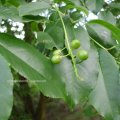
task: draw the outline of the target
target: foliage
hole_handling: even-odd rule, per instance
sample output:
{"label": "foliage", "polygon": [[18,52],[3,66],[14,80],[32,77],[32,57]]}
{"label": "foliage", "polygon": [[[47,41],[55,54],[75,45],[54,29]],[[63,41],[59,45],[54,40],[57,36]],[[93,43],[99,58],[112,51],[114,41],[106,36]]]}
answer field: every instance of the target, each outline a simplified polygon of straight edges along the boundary
{"label": "foliage", "polygon": [[[117,0],[107,3],[103,0],[40,0],[33,2],[30,0],[0,0],[0,14],[1,30],[5,29],[5,31],[0,33],[0,65],[2,69],[0,71],[0,101],[1,105],[0,110],[0,116],[1,120],[7,120],[10,116],[13,104],[13,81],[20,83],[23,88],[22,88],[17,91],[24,91],[23,87],[27,88],[27,98],[31,98],[30,91],[38,93],[39,91],[43,97],[58,98],[64,100],[68,104],[71,109],[80,104],[84,112],[85,105],[93,106],[99,114],[106,120],[120,120],[120,95],[119,97],[120,89],[119,77],[120,71],[119,69],[120,65],[120,18],[120,1]],[[41,120],[44,120],[38,111],[31,107],[32,119],[36,116]],[[12,30],[12,28],[17,21],[25,27],[20,30],[18,29]],[[90,13],[96,15],[98,19],[96,20],[89,20],[88,17]],[[23,32],[25,33],[22,40],[16,37],[17,35],[21,35]],[[29,99],[29,105],[31,106],[31,99]],[[21,81],[25,82],[25,84],[21,84]],[[23,98],[25,101],[25,94]],[[11,85],[9,82],[10,79]]]}

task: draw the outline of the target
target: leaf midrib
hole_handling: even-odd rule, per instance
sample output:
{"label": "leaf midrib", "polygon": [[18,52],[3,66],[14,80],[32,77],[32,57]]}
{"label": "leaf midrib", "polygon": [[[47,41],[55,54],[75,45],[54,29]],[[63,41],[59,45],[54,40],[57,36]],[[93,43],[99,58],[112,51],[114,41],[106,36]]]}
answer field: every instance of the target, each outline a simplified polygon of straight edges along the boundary
{"label": "leaf midrib", "polygon": [[[40,77],[41,75],[44,79],[48,79],[41,74],[41,73],[31,66],[25,61],[21,59],[15,54],[9,50],[7,49],[5,49],[7,48],[1,45],[0,46],[1,46],[6,50],[11,53],[11,54],[17,58],[25,64],[31,68],[37,73],[40,74]],[[14,68],[15,68],[15,67],[14,66]]]}

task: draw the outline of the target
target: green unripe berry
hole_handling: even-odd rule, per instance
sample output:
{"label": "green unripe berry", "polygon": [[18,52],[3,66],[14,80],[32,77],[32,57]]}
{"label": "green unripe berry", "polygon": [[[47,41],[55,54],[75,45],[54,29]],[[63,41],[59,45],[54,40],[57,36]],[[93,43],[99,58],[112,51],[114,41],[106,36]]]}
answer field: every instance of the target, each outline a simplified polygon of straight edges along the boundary
{"label": "green unripe berry", "polygon": [[62,58],[60,55],[53,55],[53,57],[51,59],[52,63],[57,64],[59,64],[61,62]]}
{"label": "green unripe berry", "polygon": [[55,50],[53,53],[53,55],[60,55],[61,54],[61,50]]}
{"label": "green unripe berry", "polygon": [[76,49],[80,47],[80,41],[78,40],[73,40],[71,43],[71,45],[72,49]]}
{"label": "green unripe berry", "polygon": [[88,57],[88,52],[85,50],[82,50],[78,51],[77,55],[80,60],[86,60]]}

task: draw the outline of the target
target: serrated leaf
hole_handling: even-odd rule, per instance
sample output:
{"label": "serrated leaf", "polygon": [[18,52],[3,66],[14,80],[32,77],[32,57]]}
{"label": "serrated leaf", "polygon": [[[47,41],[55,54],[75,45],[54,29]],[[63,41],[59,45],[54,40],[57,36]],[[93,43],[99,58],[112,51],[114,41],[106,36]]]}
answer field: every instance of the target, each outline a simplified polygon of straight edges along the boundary
{"label": "serrated leaf", "polygon": [[98,79],[96,86],[93,90],[90,96],[90,104],[92,104],[101,115],[105,117],[105,119],[114,120],[118,120],[116,119],[119,115],[119,110],[118,105],[119,95],[118,95],[120,91],[119,78],[119,69],[117,65],[115,60],[114,59],[108,52],[104,50],[100,50],[99,53],[100,58],[99,59],[99,63],[100,67]]}
{"label": "serrated leaf", "polygon": [[55,98],[64,98],[65,96],[65,88],[63,82],[59,79],[58,74],[54,70],[52,62],[47,58],[44,56],[34,48],[28,44],[23,41],[16,38],[12,36],[5,34],[0,33],[0,52],[7,60],[12,66],[16,71],[29,80],[30,80],[34,81],[37,85],[40,91],[43,92],[44,95]]}
{"label": "serrated leaf", "polygon": [[1,69],[0,70],[0,119],[3,120],[8,120],[9,117],[12,109],[13,103],[13,78],[10,70],[8,64],[4,58],[0,55],[0,68],[3,68]]}

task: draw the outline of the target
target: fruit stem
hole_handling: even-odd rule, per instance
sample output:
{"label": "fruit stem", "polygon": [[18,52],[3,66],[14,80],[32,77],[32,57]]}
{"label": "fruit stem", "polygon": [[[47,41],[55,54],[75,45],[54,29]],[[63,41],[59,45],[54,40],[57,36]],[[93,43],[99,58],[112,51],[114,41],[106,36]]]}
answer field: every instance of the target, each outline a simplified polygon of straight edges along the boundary
{"label": "fruit stem", "polygon": [[60,57],[65,57],[70,55],[71,54],[67,54],[63,56]]}
{"label": "fruit stem", "polygon": [[82,61],[76,62],[78,64],[83,62],[85,60],[80,60]]}
{"label": "fruit stem", "polygon": [[94,38],[93,40],[93,38],[89,36],[90,37],[93,42],[94,40],[94,43],[96,43],[98,46],[107,51],[111,50],[117,47],[117,45],[115,45],[109,48],[106,48],[104,47],[96,41],[95,40]]}
{"label": "fruit stem", "polygon": [[95,38],[94,40],[93,38],[89,36],[93,42],[97,44],[98,46],[107,51],[107,49],[100,44],[96,41],[95,42]]}
{"label": "fruit stem", "polygon": [[56,9],[59,15],[63,28],[65,34],[65,38],[68,50],[68,54],[71,56],[74,70],[75,74],[78,79],[82,80],[78,73],[78,71],[76,67],[76,64],[73,53],[72,52],[69,42],[69,41],[66,29],[63,19],[61,15],[61,12],[60,12],[58,7],[55,6]]}
{"label": "fruit stem", "polygon": [[61,51],[65,50],[66,48],[65,46],[62,50],[61,48]]}
{"label": "fruit stem", "polygon": [[107,49],[108,51],[113,49],[117,47],[119,45],[116,45],[112,46],[112,47]]}

